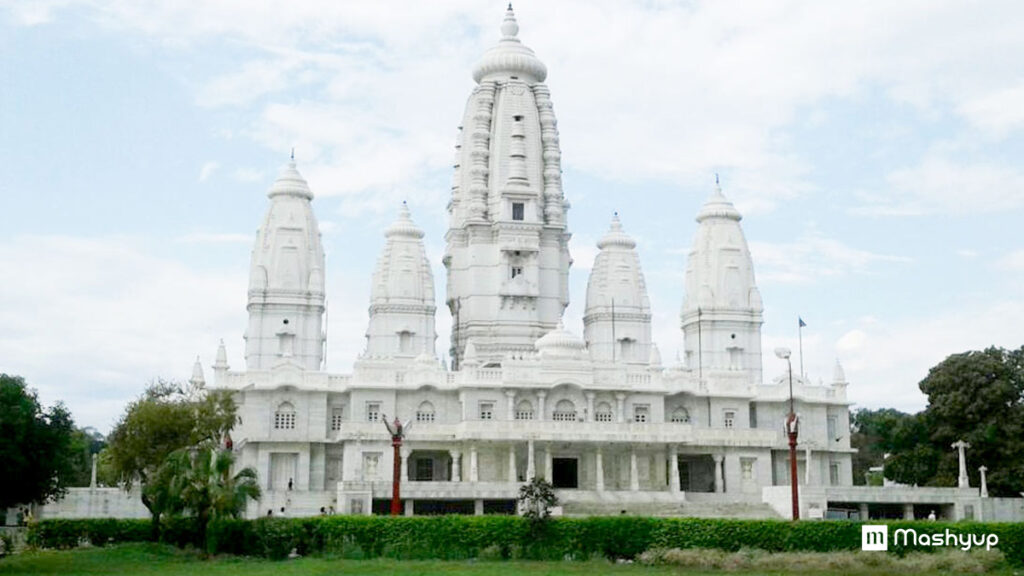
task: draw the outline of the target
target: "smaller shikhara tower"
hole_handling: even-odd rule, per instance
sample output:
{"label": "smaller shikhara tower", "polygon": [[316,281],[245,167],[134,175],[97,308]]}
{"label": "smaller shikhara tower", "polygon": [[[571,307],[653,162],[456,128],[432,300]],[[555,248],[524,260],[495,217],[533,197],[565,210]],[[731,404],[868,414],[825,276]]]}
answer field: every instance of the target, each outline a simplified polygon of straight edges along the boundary
{"label": "smaller shikhara tower", "polygon": [[568,301],[569,239],[565,218],[568,205],[562,193],[558,132],[546,79],[546,66],[517,38],[519,28],[510,5],[501,27],[502,39],[485,53],[472,72],[477,85],[469,98],[458,139],[445,262],[447,270],[447,303],[453,319],[450,351],[455,368],[460,364],[471,339],[476,357],[483,365],[500,363],[506,354],[531,353],[538,338],[557,327]]}
{"label": "smaller shikhara tower", "polygon": [[725,196],[716,181],[715,189],[696,217],[698,228],[688,260],[685,276],[685,293],[681,316],[681,324],[684,334],[687,366],[703,379],[711,371],[729,371],[745,375],[747,385],[760,386],[762,376],[761,353],[761,326],[763,322],[763,303],[755,281],[752,259],[740,222],[742,216]]}
{"label": "smaller shikhara tower", "polygon": [[252,253],[247,307],[249,320],[245,336],[246,344],[245,355],[247,370],[266,370],[284,362],[291,362],[306,370],[321,370],[324,344],[323,317],[325,306],[324,256],[319,229],[311,205],[313,195],[307,183],[299,173],[293,157],[268,192],[271,203],[259,231]]}

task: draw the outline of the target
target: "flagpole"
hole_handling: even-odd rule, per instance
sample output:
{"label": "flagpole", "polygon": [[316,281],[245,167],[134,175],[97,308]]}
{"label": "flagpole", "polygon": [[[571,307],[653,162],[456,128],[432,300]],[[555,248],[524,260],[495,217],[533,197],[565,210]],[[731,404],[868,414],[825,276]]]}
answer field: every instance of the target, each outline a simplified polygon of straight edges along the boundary
{"label": "flagpole", "polygon": [[802,320],[802,318],[798,317],[798,328],[799,350],[800,372],[801,378],[805,378],[804,368],[803,364],[802,345],[802,329],[805,324]]}

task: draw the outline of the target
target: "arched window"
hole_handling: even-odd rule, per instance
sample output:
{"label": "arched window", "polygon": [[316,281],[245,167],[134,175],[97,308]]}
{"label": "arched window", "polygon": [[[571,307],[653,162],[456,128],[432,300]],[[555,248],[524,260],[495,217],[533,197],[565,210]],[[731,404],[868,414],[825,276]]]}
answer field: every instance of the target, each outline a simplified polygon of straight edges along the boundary
{"label": "arched window", "polygon": [[433,405],[428,401],[423,401],[418,407],[416,413],[416,422],[434,422],[435,418],[435,410]]}
{"label": "arched window", "polygon": [[673,411],[669,420],[674,423],[690,423],[690,416],[686,408],[682,406],[677,406]]}
{"label": "arched window", "polygon": [[573,402],[567,399],[562,399],[556,405],[553,414],[553,420],[556,421],[573,422],[577,420],[576,410]]}
{"label": "arched window", "polygon": [[284,430],[287,429],[295,429],[296,425],[296,414],[294,406],[288,402],[282,402],[277,408],[274,415],[274,429]]}
{"label": "arched window", "polygon": [[606,402],[600,402],[595,409],[595,421],[600,422],[614,422],[614,414],[610,405]]}
{"label": "arched window", "polygon": [[524,399],[517,404],[515,414],[515,420],[534,420],[534,413],[532,403],[528,400]]}

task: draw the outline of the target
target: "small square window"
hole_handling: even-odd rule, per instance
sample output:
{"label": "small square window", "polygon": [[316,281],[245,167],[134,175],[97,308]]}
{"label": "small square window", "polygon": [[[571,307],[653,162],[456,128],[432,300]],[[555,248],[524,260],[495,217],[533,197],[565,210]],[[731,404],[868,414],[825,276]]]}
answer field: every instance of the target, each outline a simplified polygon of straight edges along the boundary
{"label": "small square window", "polygon": [[648,405],[634,405],[634,416],[633,421],[639,423],[644,423],[648,422],[649,418],[650,409]]}
{"label": "small square window", "polygon": [[331,422],[331,431],[337,431],[341,429],[344,418],[344,407],[332,407]]}
{"label": "small square window", "polygon": [[480,420],[493,420],[493,414],[494,406],[493,402],[481,402],[479,405],[479,416]]}
{"label": "small square window", "polygon": [[368,422],[376,422],[380,420],[380,402],[371,402],[367,404],[367,409],[366,414]]}
{"label": "small square window", "polygon": [[523,273],[523,268],[520,266],[512,266],[511,269],[511,278],[514,279],[519,276]]}
{"label": "small square window", "polygon": [[736,414],[735,411],[728,410],[724,412],[724,425],[726,428],[730,428],[734,427]]}
{"label": "small square window", "polygon": [[512,219],[515,221],[523,221],[524,219],[525,207],[524,203],[518,202],[514,202],[512,205]]}

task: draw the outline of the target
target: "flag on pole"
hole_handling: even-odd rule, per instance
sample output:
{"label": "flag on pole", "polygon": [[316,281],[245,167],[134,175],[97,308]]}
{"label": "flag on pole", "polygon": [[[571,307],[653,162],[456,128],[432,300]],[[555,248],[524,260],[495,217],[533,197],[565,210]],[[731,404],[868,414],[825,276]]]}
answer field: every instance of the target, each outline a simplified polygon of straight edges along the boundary
{"label": "flag on pole", "polygon": [[806,327],[807,325],[802,319],[801,317],[798,317],[798,323],[799,327]]}

